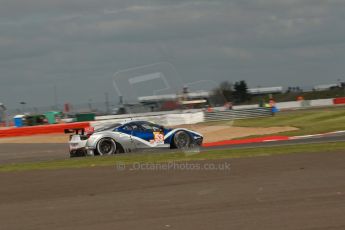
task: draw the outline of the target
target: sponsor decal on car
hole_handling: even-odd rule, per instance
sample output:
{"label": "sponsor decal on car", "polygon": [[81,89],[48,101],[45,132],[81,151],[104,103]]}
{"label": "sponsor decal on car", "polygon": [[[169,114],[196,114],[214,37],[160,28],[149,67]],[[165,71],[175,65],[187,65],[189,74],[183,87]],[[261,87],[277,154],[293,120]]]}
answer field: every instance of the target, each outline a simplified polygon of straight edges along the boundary
{"label": "sponsor decal on car", "polygon": [[154,136],[154,143],[159,144],[164,144],[164,133],[160,132],[153,132]]}

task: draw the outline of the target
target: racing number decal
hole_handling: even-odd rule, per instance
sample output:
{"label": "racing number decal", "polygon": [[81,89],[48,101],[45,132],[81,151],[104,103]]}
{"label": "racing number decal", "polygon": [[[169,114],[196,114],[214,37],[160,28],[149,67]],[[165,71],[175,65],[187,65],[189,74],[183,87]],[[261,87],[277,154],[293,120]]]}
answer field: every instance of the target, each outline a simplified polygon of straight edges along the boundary
{"label": "racing number decal", "polygon": [[158,132],[153,132],[154,136],[154,142],[157,144],[164,144],[164,133]]}

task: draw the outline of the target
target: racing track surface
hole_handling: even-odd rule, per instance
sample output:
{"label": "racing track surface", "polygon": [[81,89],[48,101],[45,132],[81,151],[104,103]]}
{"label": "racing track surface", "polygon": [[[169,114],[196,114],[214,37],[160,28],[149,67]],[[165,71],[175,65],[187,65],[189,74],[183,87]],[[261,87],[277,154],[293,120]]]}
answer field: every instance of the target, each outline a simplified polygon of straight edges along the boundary
{"label": "racing track surface", "polygon": [[[68,146],[66,142],[66,144],[0,144],[0,164],[12,163],[27,162],[33,162],[50,160],[61,159],[65,159],[69,158],[68,150]],[[207,148],[203,148],[202,151],[206,151],[212,149],[227,149],[250,148],[293,145],[300,144],[313,143],[317,143],[338,142],[345,141],[345,133],[335,134],[320,137],[316,137],[307,139],[301,139],[285,141],[258,143],[224,146],[213,147]],[[163,151],[172,151],[170,150],[158,150],[157,152],[161,153]]]}
{"label": "racing track surface", "polygon": [[12,230],[21,229],[31,230],[44,229],[68,229],[79,230],[102,229],[196,229],[200,230],[219,229],[293,230],[297,229],[306,230],[345,230],[345,172],[345,152],[297,154],[252,158],[235,159],[220,161],[203,161],[202,164],[230,164],[232,169],[223,171],[185,170],[158,171],[118,170],[114,167],[107,167],[83,169],[59,170],[0,173],[0,229]]}

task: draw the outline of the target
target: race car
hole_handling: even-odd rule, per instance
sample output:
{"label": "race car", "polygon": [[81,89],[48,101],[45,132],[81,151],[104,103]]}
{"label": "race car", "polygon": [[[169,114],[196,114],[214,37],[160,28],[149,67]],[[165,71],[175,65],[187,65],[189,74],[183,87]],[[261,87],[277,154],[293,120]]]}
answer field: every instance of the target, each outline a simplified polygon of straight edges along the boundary
{"label": "race car", "polygon": [[145,121],[132,121],[124,123],[118,123],[108,124],[96,129],[89,128],[83,129],[69,129],[65,130],[65,133],[76,133],[70,136],[69,144],[70,156],[72,157],[102,155],[110,155],[120,153],[132,152],[143,149],[165,148],[178,149],[186,149],[201,146],[203,141],[203,136],[196,132],[182,128],[171,129]]}

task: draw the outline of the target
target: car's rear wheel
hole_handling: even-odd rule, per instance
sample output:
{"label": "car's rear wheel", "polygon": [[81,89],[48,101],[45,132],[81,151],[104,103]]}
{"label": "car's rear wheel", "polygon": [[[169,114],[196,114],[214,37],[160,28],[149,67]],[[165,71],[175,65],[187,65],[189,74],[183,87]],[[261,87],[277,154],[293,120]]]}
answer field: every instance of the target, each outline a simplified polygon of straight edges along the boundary
{"label": "car's rear wheel", "polygon": [[86,151],[83,149],[80,149],[76,150],[70,151],[70,156],[71,158],[76,157],[82,157],[86,156]]}
{"label": "car's rear wheel", "polygon": [[97,153],[100,155],[110,155],[115,154],[117,149],[116,142],[111,138],[102,138],[97,144]]}
{"label": "car's rear wheel", "polygon": [[187,132],[183,131],[178,131],[174,136],[174,146],[179,149],[186,149],[190,147],[192,143],[192,140],[190,136]]}

